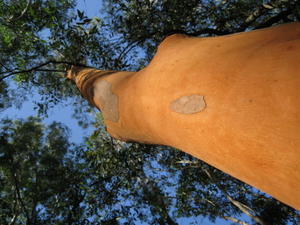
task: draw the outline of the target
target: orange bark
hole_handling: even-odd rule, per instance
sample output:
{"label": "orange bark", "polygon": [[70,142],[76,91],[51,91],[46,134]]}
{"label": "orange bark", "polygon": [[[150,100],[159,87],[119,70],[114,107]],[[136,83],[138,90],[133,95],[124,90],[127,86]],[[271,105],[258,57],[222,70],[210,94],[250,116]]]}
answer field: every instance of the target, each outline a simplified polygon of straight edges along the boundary
{"label": "orange bark", "polygon": [[200,38],[175,35],[166,38],[160,45],[154,58],[146,68],[137,72],[111,72],[105,75],[106,71],[101,71],[93,69],[75,68],[69,71],[69,77],[75,80],[82,93],[90,102],[103,111],[108,132],[117,139],[170,146],[180,149],[241,180],[271,195],[281,201],[300,210],[300,23],[292,23],[266,29],[218,37]]}

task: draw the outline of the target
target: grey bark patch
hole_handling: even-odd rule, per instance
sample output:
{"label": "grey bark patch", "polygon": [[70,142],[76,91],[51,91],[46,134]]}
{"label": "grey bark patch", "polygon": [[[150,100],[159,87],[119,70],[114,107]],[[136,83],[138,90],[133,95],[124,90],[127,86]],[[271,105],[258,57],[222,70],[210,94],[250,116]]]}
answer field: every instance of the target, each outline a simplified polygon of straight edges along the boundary
{"label": "grey bark patch", "polygon": [[95,87],[94,88],[94,97],[100,100],[100,103],[102,106],[101,110],[103,114],[103,116],[105,120],[109,120],[114,122],[118,122],[119,118],[118,98],[118,96],[113,93],[112,90],[112,84],[105,80],[96,83]]}
{"label": "grey bark patch", "polygon": [[206,106],[206,104],[204,100],[204,96],[195,94],[194,95],[186,96],[181,97],[173,101],[170,105],[170,109],[175,112],[185,114],[191,114],[199,112],[204,110]]}

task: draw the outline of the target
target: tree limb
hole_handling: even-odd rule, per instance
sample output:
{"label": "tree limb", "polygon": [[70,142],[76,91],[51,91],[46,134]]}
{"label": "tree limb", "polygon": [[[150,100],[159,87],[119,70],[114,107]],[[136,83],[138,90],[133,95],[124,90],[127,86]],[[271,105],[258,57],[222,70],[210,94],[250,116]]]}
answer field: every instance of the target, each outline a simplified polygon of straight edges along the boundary
{"label": "tree limb", "polygon": [[17,20],[23,17],[27,11],[29,7],[31,4],[32,0],[28,0],[27,4],[23,11],[21,13],[17,18],[14,18],[12,17],[8,19],[8,22],[12,22]]}
{"label": "tree limb", "polygon": [[292,12],[292,10],[290,9],[283,11],[278,14],[275,16],[270,18],[266,21],[263,23],[255,27],[255,29],[265,28],[270,26],[274,24],[275,23],[280,22],[278,21],[283,20],[287,19],[287,18]]}
{"label": "tree limb", "polygon": [[[227,194],[226,195],[227,199],[234,205],[241,210],[241,211],[254,220],[258,223],[262,225],[266,225],[264,221],[258,217],[250,213],[249,210],[251,208],[247,207],[247,209],[244,204],[240,203],[240,202],[235,200],[230,196]],[[252,208],[251,211],[253,211]]]}
{"label": "tree limb", "polygon": [[226,30],[219,30],[212,28],[205,28],[195,31],[191,32],[187,32],[182,30],[170,30],[165,32],[165,34],[166,36],[178,33],[180,34],[184,34],[190,36],[198,36],[206,34],[209,35],[223,35],[230,34],[233,32]]}
{"label": "tree limb", "polygon": [[261,225],[266,225],[266,224],[262,219],[257,216],[253,215],[256,212],[249,207],[240,202],[235,200],[230,196],[228,192],[218,185],[218,184],[208,171],[207,169],[204,169],[204,171],[207,175],[216,185],[225,195],[228,200],[240,210],[255,221]]}
{"label": "tree limb", "polygon": [[18,203],[16,194],[16,190],[15,188],[14,194],[15,202],[14,200],[13,212],[14,214],[10,221],[9,225],[14,225],[19,215],[19,212],[17,210],[17,205]]}
{"label": "tree limb", "polygon": [[184,160],[179,160],[181,161],[177,161],[174,163],[179,164],[198,164],[198,161]]}
{"label": "tree limb", "polygon": [[18,214],[17,214],[13,215],[13,216],[9,224],[10,225],[14,225],[18,216]]}
{"label": "tree limb", "polygon": [[245,222],[232,217],[224,216],[220,216],[224,219],[229,220],[235,223],[243,225],[251,225]]}
{"label": "tree limb", "polygon": [[13,177],[15,185],[17,195],[17,199],[18,199],[20,203],[22,208],[23,208],[28,223],[30,222],[30,218],[29,213],[22,199],[20,191],[19,186],[18,180],[16,176],[16,172],[14,170],[13,172]]}
{"label": "tree limb", "polygon": [[[23,70],[20,70],[16,69],[8,71],[2,72],[1,71],[0,75],[3,74],[5,75],[0,78],[0,82],[9,77],[17,74],[24,73],[28,73],[36,71],[43,71],[62,72],[61,70],[55,70],[43,69],[39,69],[50,64],[62,64],[79,66],[84,67],[91,67],[84,64],[76,63],[66,61],[62,61],[48,60],[50,61],[45,62],[31,68]],[[62,71],[64,72],[66,71]]]}
{"label": "tree limb", "polygon": [[260,5],[255,11],[248,16],[243,24],[240,25],[238,30],[236,31],[239,32],[244,31],[260,17],[266,12],[274,8],[269,5],[265,4]]}
{"label": "tree limb", "polygon": [[6,71],[5,72],[9,71],[8,67],[6,67],[0,60],[0,65],[5,68]]}
{"label": "tree limb", "polygon": [[13,215],[13,216],[9,224],[12,225],[14,224],[16,219],[17,215]]}
{"label": "tree limb", "polygon": [[66,70],[62,70],[48,69],[38,69],[34,71],[43,72],[66,72]]}
{"label": "tree limb", "polygon": [[142,42],[143,41],[137,41],[133,42],[127,45],[120,54],[117,60],[118,63],[124,56],[125,55],[133,48]]}
{"label": "tree limb", "polygon": [[[271,3],[275,1],[271,1],[267,4],[263,4],[256,10],[253,13],[248,16],[244,23],[241,24],[237,30],[229,31],[231,30],[220,30],[212,28],[207,28],[201,29],[197,31],[192,32],[188,32],[181,30],[172,30],[165,32],[165,36],[177,33],[185,34],[191,36],[198,36],[206,34],[209,35],[225,35],[246,30],[252,24],[260,17],[264,15],[264,13],[270,10],[274,9],[274,8]],[[280,21],[281,20],[286,20],[288,16],[292,13],[292,9],[290,7],[290,9],[283,11],[282,11],[275,16],[270,18],[266,21],[258,26],[254,27],[254,29],[258,29],[268,27]]]}

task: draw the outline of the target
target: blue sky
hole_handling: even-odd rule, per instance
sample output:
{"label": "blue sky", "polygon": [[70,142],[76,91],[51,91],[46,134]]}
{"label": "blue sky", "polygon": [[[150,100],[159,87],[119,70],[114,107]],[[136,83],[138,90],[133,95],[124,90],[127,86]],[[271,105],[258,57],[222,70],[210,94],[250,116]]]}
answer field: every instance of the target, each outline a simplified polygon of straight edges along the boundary
{"label": "blue sky", "polygon": [[[64,104],[59,104],[54,108],[50,110],[49,117],[44,120],[45,123],[50,123],[54,121],[58,121],[63,123],[71,129],[71,141],[78,143],[82,142],[82,137],[87,135],[91,133],[92,129],[91,128],[85,129],[82,128],[77,125],[77,121],[71,117],[72,113],[72,107],[68,107]],[[37,114],[33,109],[35,104],[31,101],[25,101],[21,109],[18,109],[14,107],[7,109],[1,116],[2,118],[7,116],[11,118],[26,118],[29,116],[33,116]],[[77,6],[80,10],[85,12],[89,17],[100,16],[100,10],[101,0],[77,0],[78,4]],[[219,219],[214,223],[212,223],[206,219],[201,217],[194,218],[188,218],[190,219],[184,218],[178,219],[177,222],[181,225],[200,224],[209,225],[213,224],[226,225],[232,224],[232,223]],[[34,93],[32,99],[38,99],[38,94]],[[247,219],[246,216],[241,219]]]}

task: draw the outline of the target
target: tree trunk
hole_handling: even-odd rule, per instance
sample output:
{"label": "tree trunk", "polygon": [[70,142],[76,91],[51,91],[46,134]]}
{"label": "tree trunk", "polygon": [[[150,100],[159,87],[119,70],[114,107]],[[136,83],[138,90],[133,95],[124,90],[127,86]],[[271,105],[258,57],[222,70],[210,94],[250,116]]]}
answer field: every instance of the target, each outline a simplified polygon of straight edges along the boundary
{"label": "tree trunk", "polygon": [[121,140],[172,146],[182,150],[265,192],[295,208],[300,209],[300,167],[300,26],[298,22],[270,28],[226,36],[207,38],[198,38],[181,35],[173,35],[165,39],[160,45],[154,58],[146,68],[138,72],[116,72],[74,67],[69,71],[68,77],[75,80],[83,96],[102,111],[108,132],[114,137]]}

